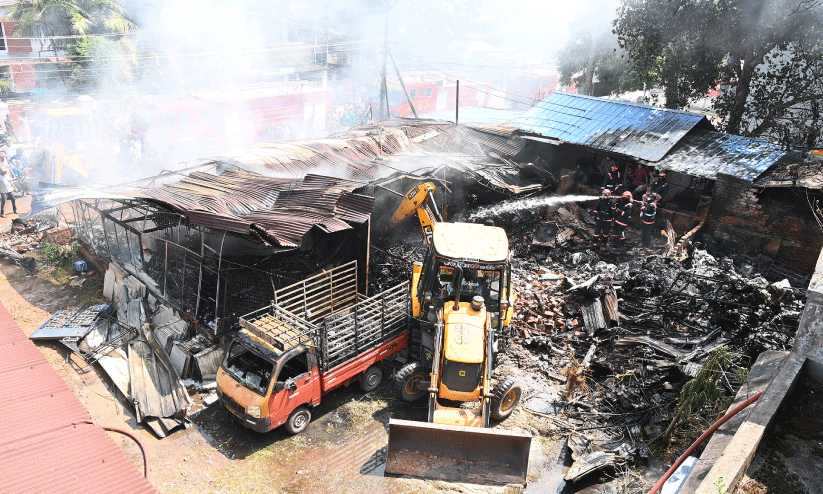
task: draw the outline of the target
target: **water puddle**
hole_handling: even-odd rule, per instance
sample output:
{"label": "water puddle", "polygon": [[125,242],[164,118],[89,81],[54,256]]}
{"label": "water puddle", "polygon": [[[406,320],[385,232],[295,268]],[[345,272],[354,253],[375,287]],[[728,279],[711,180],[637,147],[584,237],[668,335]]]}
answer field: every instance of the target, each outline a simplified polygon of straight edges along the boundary
{"label": "water puddle", "polygon": [[383,424],[378,422],[369,426],[363,434],[350,442],[345,446],[324,457],[321,461],[324,467],[331,467],[335,471],[342,472],[343,476],[350,480],[355,480],[361,476],[369,476],[382,477],[385,467],[387,448],[388,435]]}

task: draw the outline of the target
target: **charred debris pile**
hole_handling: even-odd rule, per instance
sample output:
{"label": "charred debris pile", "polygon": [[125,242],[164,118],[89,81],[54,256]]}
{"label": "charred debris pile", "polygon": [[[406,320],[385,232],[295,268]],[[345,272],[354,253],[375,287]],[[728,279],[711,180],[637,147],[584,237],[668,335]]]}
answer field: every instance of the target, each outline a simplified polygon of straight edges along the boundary
{"label": "charred debris pile", "polygon": [[[512,338],[500,365],[513,365],[547,387],[524,398],[524,408],[539,419],[543,417],[569,437],[568,449],[574,462],[566,480],[578,480],[594,471],[623,462],[645,461],[669,424],[684,384],[696,375],[714,350],[728,348],[733,364],[717,383],[724,401],[736,394],[746,369],[767,349],[790,350],[805,302],[805,288],[795,287],[786,279],[765,277],[752,268],[753,259],[713,256],[698,243],[678,245],[662,231],[649,248],[640,248],[635,229],[626,249],[616,251],[591,249],[591,219],[583,205],[568,203],[548,208],[508,211],[492,219],[507,230],[510,242],[516,299]],[[411,261],[420,260],[426,247],[415,241],[385,245],[372,251],[373,289],[410,276]]]}
{"label": "charred debris pile", "polygon": [[713,351],[727,348],[734,364],[716,382],[724,400],[735,395],[746,371],[766,349],[790,350],[806,299],[805,288],[792,287],[788,279],[766,278],[753,269],[749,260],[711,255],[697,243],[677,252],[669,238],[656,239],[650,249],[640,248],[634,239],[625,251],[592,250],[585,211],[573,204],[537,213],[533,211],[497,218],[508,229],[513,255],[513,279],[519,296],[515,306],[514,339],[504,359],[536,377],[541,376],[557,391],[525,404],[530,412],[552,418],[554,425],[571,435],[568,444],[574,463],[565,478],[574,481],[600,468],[625,461],[645,460],[650,454],[649,447],[660,440],[671,421],[682,386],[699,372]]}
{"label": "charred debris pile", "polygon": [[[131,411],[137,420],[162,438],[184,425],[188,414],[218,400],[214,394],[216,373],[224,354],[222,346],[213,342],[206,334],[201,333],[188,317],[179,313],[151,295],[146,288],[154,283],[150,278],[140,279],[125,272],[114,263],[110,263],[103,279],[103,296],[112,303],[61,308],[29,336],[33,340],[60,342],[90,365],[95,365],[107,376],[112,394]],[[203,400],[192,399],[190,391],[198,390]],[[81,278],[97,275],[89,270]]]}

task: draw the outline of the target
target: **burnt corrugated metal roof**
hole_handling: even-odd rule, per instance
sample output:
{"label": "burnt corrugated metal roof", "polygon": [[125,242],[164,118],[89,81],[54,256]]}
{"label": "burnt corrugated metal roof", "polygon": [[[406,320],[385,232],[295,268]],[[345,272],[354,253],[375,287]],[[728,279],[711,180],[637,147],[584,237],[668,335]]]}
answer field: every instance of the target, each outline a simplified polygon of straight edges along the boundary
{"label": "burnt corrugated metal roof", "polygon": [[505,163],[491,164],[485,154],[492,152],[503,158],[517,155],[523,148],[523,141],[515,134],[516,128],[484,127],[470,128],[449,123],[435,123],[413,120],[383,122],[380,126],[361,127],[343,135],[320,139],[256,144],[237,153],[210,159],[217,169],[224,171],[218,175],[195,171],[179,181],[135,192],[134,196],[162,205],[187,217],[189,223],[244,234],[257,232],[274,245],[292,248],[300,245],[304,235],[313,227],[329,232],[350,228],[349,223],[362,223],[367,221],[374,207],[374,198],[353,194],[354,190],[368,183],[395,175],[446,166],[451,166],[484,185],[513,194],[539,189],[543,183],[519,176],[517,168]]}
{"label": "burnt corrugated metal roof", "polygon": [[154,493],[153,488],[103,429],[91,424],[91,417],[64,382],[54,371],[37,348],[25,335],[0,302],[0,465],[0,492]]}
{"label": "burnt corrugated metal roof", "polygon": [[339,178],[310,174],[301,179],[271,178],[236,170],[228,170],[219,176],[201,172],[193,173],[180,181],[141,191],[136,195],[165,205],[187,217],[190,224],[215,228],[242,234],[259,233],[273,245],[292,248],[300,246],[304,235],[313,227],[329,232],[351,229],[350,223],[362,223],[368,220],[374,206],[374,200],[351,192],[362,185],[358,182]]}
{"label": "burnt corrugated metal roof", "polygon": [[790,162],[777,164],[768,170],[754,181],[754,186],[767,187],[799,187],[819,190],[823,189],[823,160],[813,160],[802,162]]}
{"label": "burnt corrugated metal roof", "polygon": [[657,168],[712,179],[721,173],[752,181],[773,165],[781,161],[789,160],[796,161],[800,156],[797,152],[784,149],[780,146],[764,140],[711,131],[695,130],[685,137],[671,153],[653,165]]}
{"label": "burnt corrugated metal roof", "polygon": [[523,115],[513,120],[510,124],[525,131],[560,140],[568,143],[584,145],[596,149],[654,162],[661,159],[694,127],[709,129],[713,128],[705,116],[686,112],[556,91]]}

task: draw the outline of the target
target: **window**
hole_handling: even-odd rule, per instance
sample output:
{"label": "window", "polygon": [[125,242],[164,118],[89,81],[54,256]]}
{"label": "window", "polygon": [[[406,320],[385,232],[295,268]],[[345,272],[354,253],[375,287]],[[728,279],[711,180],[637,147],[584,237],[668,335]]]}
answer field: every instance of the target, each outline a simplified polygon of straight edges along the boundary
{"label": "window", "polygon": [[412,99],[416,98],[416,89],[411,89],[410,92],[410,98]]}
{"label": "window", "polygon": [[432,88],[427,88],[426,91],[426,97],[431,97],[433,92]]}
{"label": "window", "polygon": [[277,378],[278,382],[284,382],[289,379],[294,379],[309,372],[309,367],[307,357],[307,352],[302,352],[285,362],[280,370]]}
{"label": "window", "polygon": [[252,352],[236,340],[230,347],[222,367],[239,382],[245,387],[262,396],[266,395],[273,371],[274,364],[268,360]]}
{"label": "window", "polygon": [[5,51],[3,50],[7,50],[6,43],[5,32],[1,22],[0,24],[0,50]]}
{"label": "window", "polygon": [[[501,274],[500,270],[480,269],[469,267],[463,269],[463,276],[461,280],[460,299],[465,302],[470,301],[473,296],[480,295],[484,298],[487,310],[491,312],[499,311],[501,280]],[[440,264],[438,268],[438,285],[434,288],[439,291],[439,297],[445,300],[454,300],[455,296],[454,280],[455,276],[454,268]]]}

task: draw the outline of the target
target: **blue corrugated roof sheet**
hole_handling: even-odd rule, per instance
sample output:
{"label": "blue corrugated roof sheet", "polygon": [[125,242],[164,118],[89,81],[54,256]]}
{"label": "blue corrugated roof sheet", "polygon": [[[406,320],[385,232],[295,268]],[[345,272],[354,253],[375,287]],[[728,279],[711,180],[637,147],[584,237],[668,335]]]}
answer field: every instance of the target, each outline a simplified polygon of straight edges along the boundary
{"label": "blue corrugated roof sheet", "polygon": [[796,160],[801,157],[797,151],[786,150],[779,146],[764,140],[711,131],[695,130],[682,140],[676,148],[662,160],[653,164],[659,169],[671,170],[686,174],[713,179],[721,173],[752,181],[773,165],[781,161]]}
{"label": "blue corrugated roof sheet", "polygon": [[705,116],[686,112],[561,92],[554,92],[523,115],[514,120],[511,125],[526,131],[567,142],[654,162],[663,158],[687,132],[699,124],[705,128],[712,128]]}

